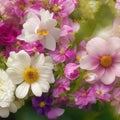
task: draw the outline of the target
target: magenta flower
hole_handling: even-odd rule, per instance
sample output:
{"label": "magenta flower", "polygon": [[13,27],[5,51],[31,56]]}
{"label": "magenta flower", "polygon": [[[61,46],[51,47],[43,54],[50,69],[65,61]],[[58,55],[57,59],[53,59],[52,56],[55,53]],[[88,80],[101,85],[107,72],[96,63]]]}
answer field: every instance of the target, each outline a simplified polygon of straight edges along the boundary
{"label": "magenta flower", "polygon": [[78,78],[80,74],[78,67],[79,69],[79,65],[74,63],[69,63],[65,66],[64,71],[64,73],[66,77],[67,78],[71,80],[74,80]]}
{"label": "magenta flower", "polygon": [[72,13],[75,8],[76,2],[72,0],[50,0],[50,3],[52,7],[52,11],[56,14],[61,15],[59,16],[65,17]]}
{"label": "magenta flower", "polygon": [[120,39],[117,37],[113,37],[108,40],[105,41],[104,39],[97,37],[95,38],[94,38],[87,43],[86,48],[88,55],[87,55],[83,57],[82,58],[80,62],[80,66],[82,69],[91,70],[92,70],[92,72],[96,73],[101,80],[104,84],[110,84],[114,82],[115,81],[115,77],[118,76],[119,78],[120,74]]}
{"label": "magenta flower", "polygon": [[6,24],[2,22],[0,24],[0,45],[7,46],[12,44],[12,42],[13,44],[16,38],[19,33],[19,31],[11,26],[10,24]]}
{"label": "magenta flower", "polygon": [[111,95],[109,92],[111,91],[112,86],[108,86],[101,83],[98,83],[94,85],[93,88],[95,90],[96,94],[96,96],[99,100],[104,101],[110,101]]}
{"label": "magenta flower", "polygon": [[55,86],[56,86],[53,90],[53,96],[55,97],[59,97],[60,95],[60,94],[64,93],[68,90],[70,90],[70,83],[69,79],[65,78],[60,78],[60,79],[56,81]]}
{"label": "magenta flower", "polygon": [[89,104],[97,103],[96,102],[95,91],[91,88],[90,87],[87,91],[83,89],[81,89],[75,93],[74,97],[75,101],[75,103],[80,109],[87,106]]}
{"label": "magenta flower", "polygon": [[65,47],[65,49],[62,45],[61,49],[59,46],[57,46],[55,51],[50,51],[50,53],[49,51],[50,55],[56,63],[69,62],[73,62],[75,60],[76,56],[76,55],[75,51]]}

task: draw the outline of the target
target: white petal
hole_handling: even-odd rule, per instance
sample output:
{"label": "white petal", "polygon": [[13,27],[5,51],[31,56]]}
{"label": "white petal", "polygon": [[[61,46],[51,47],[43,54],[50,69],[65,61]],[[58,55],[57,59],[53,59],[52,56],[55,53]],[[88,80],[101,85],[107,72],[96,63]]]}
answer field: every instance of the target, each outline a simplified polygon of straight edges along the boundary
{"label": "white petal", "polygon": [[50,87],[49,83],[45,81],[39,81],[40,86],[43,92],[48,92],[48,91]]}
{"label": "white petal", "polygon": [[16,57],[18,58],[16,58],[22,65],[22,66],[26,67],[30,66],[31,60],[30,55],[29,57],[28,53],[23,50],[22,49],[19,53],[18,52]]}
{"label": "white petal", "polygon": [[8,68],[6,71],[8,75],[14,84],[20,84],[23,80],[22,74],[19,74],[22,72],[17,73],[18,71],[17,72],[12,68]]}
{"label": "white petal", "polygon": [[9,109],[7,108],[0,108],[0,117],[5,118],[7,118],[9,115]]}
{"label": "white petal", "polygon": [[54,83],[55,81],[55,79],[53,73],[51,71],[50,80],[49,78],[49,83]]}
{"label": "white petal", "polygon": [[41,96],[42,95],[42,91],[39,83],[35,82],[36,83],[31,84],[31,89],[32,91],[35,96]]}
{"label": "white petal", "polygon": [[11,103],[9,110],[10,108],[10,112],[14,113],[17,112],[17,108],[15,104],[13,103]]}
{"label": "white petal", "polygon": [[28,93],[30,86],[30,85],[25,82],[23,82],[23,83],[19,85],[16,89],[16,93],[15,91],[16,97],[17,97],[21,99],[25,97],[26,97],[26,96]]}
{"label": "white petal", "polygon": [[56,47],[56,42],[52,35],[49,34],[46,38],[46,39],[41,40],[41,42],[45,48],[49,49],[50,50],[54,51]]}
{"label": "white petal", "polygon": [[32,60],[31,64],[36,67],[39,67],[44,64],[45,60],[44,54],[38,54],[40,55],[35,55],[32,59]]}

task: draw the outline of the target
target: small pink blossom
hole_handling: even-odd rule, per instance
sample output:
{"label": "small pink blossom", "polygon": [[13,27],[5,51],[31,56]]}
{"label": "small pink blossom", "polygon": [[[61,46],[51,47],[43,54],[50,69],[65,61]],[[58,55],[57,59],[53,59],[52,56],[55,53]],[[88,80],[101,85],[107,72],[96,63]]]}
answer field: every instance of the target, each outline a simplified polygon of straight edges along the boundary
{"label": "small pink blossom", "polygon": [[64,71],[64,73],[66,77],[67,78],[71,80],[74,80],[78,78],[80,74],[78,67],[79,69],[79,65],[74,63],[69,63],[65,66]]}
{"label": "small pink blossom", "polygon": [[118,76],[119,78],[120,74],[120,38],[116,37],[112,37],[108,39],[110,40],[105,40],[99,37],[96,37],[89,41],[86,46],[86,50],[88,54],[81,59],[80,62],[80,68],[88,70],[92,70],[92,72],[96,73],[100,79],[104,84],[110,84],[114,82],[115,81],[115,77]]}
{"label": "small pink blossom", "polygon": [[120,0],[116,0],[115,8],[120,9]]}
{"label": "small pink blossom", "polygon": [[110,101],[111,95],[110,93],[109,93],[112,89],[111,90],[112,86],[108,86],[101,83],[98,83],[94,85],[93,88],[95,90],[96,94],[96,96],[99,100],[104,101]]}
{"label": "small pink blossom", "polygon": [[75,93],[74,97],[75,101],[75,103],[80,109],[87,106],[89,104],[91,104],[96,103],[95,92],[92,88],[90,88],[87,90],[81,89]]}

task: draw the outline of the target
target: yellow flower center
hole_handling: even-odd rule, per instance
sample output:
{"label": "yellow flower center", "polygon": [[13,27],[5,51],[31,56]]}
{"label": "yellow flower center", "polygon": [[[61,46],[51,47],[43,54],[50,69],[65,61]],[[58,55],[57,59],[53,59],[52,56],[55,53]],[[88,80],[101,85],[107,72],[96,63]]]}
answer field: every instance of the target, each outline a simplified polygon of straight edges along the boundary
{"label": "yellow flower center", "polygon": [[98,90],[97,91],[98,94],[102,94],[104,92],[100,89]]}
{"label": "yellow flower center", "polygon": [[39,107],[42,108],[44,108],[46,104],[43,100],[42,102],[39,103]]}
{"label": "yellow flower center", "polygon": [[59,8],[57,4],[55,4],[52,9],[54,12],[58,12],[59,10]]}
{"label": "yellow flower center", "polygon": [[60,54],[64,55],[65,53],[65,51],[64,50],[60,50]]}
{"label": "yellow flower center", "polygon": [[80,96],[85,97],[88,95],[86,93],[81,93],[83,94]]}
{"label": "yellow flower center", "polygon": [[102,56],[100,59],[100,64],[104,67],[110,67],[112,64],[112,60],[111,56],[105,55],[107,56]]}
{"label": "yellow flower center", "polygon": [[80,61],[82,57],[81,56],[77,56],[76,60],[77,58],[77,61]]}
{"label": "yellow flower center", "polygon": [[23,77],[25,82],[31,84],[37,81],[39,77],[39,74],[37,69],[32,67],[29,67],[25,69],[23,73]]}
{"label": "yellow flower center", "polygon": [[18,7],[22,10],[26,9],[24,8],[26,7],[22,4],[18,4],[20,5]]}
{"label": "yellow flower center", "polygon": [[37,33],[38,36],[47,36],[49,33],[49,31],[45,29],[41,29],[43,30],[38,30]]}

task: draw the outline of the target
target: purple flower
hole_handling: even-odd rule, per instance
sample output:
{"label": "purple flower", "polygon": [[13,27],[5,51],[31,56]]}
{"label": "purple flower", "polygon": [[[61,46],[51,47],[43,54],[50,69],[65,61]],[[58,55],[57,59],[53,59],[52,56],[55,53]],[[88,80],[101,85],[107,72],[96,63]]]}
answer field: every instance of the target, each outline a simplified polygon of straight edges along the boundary
{"label": "purple flower", "polygon": [[78,67],[79,69],[79,65],[74,63],[69,63],[65,66],[64,71],[64,73],[66,77],[67,78],[71,80],[74,80],[78,78],[80,74]]}
{"label": "purple flower", "polygon": [[75,103],[80,109],[87,106],[89,104],[91,104],[96,103],[96,99],[94,90],[91,88],[90,88],[87,90],[81,89],[74,94]]}
{"label": "purple flower", "polygon": [[94,85],[93,88],[94,89],[96,93],[96,97],[100,100],[105,101],[110,101],[111,95],[109,92],[111,91],[112,87],[113,86],[108,85],[110,86],[106,85],[105,85],[101,83],[98,83]]}
{"label": "purple flower", "polygon": [[19,31],[11,26],[11,25],[3,23],[2,21],[0,24],[0,45],[7,46],[12,44],[12,42],[13,44],[16,38],[19,33]]}
{"label": "purple flower", "polygon": [[38,97],[34,96],[32,99],[32,104],[36,112],[40,115],[46,115],[50,110],[53,104],[53,100],[52,97],[48,96],[44,94],[40,97]]}
{"label": "purple flower", "polygon": [[56,88],[53,89],[53,96],[55,97],[59,97],[60,94],[64,93],[68,90],[70,90],[70,83],[69,79],[65,78],[61,78],[58,80],[57,81],[55,84]]}

